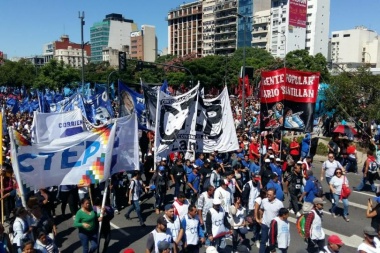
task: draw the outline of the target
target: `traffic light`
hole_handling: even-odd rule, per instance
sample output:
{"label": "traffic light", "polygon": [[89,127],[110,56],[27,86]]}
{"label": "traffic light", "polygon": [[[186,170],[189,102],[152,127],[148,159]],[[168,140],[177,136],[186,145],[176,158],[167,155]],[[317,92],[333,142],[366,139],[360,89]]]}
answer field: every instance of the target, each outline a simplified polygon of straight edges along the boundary
{"label": "traffic light", "polygon": [[144,67],[144,62],[142,61],[137,61],[136,67],[136,71],[142,71]]}
{"label": "traffic light", "polygon": [[125,71],[126,69],[127,64],[126,57],[126,52],[120,52],[118,53],[119,65],[119,71]]}

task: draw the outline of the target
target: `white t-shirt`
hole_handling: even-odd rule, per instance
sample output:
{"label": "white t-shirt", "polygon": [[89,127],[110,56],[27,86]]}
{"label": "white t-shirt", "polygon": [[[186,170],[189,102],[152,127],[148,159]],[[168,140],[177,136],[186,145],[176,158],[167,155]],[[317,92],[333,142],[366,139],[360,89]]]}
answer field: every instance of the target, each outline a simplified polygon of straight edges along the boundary
{"label": "white t-shirt", "polygon": [[367,253],[377,253],[379,252],[378,249],[374,248],[363,242],[363,243],[360,244],[357,250],[359,252],[361,250]]}
{"label": "white t-shirt", "polygon": [[262,201],[261,206],[260,208],[264,211],[263,213],[263,217],[262,222],[263,224],[269,227],[272,220],[273,219],[278,216],[279,209],[284,207],[283,202],[277,199],[275,199],[271,202],[269,202],[268,198],[264,198]]}
{"label": "white t-shirt", "polygon": [[333,176],[330,182],[330,186],[331,184],[335,190],[335,194],[340,195],[341,195],[341,193],[343,182],[348,185],[348,180],[346,176],[341,176],[339,179],[337,176]]}
{"label": "white t-shirt", "polygon": [[334,175],[334,173],[337,168],[341,168],[342,170],[343,166],[339,162],[335,160],[332,162],[331,162],[328,160],[324,162],[322,166],[322,169],[325,170],[325,177],[333,177]]}
{"label": "white t-shirt", "polygon": [[132,180],[131,181],[131,185],[130,183],[129,189],[132,189],[132,200],[139,200],[142,187],[142,183],[143,184],[141,180],[138,180],[134,179]]}

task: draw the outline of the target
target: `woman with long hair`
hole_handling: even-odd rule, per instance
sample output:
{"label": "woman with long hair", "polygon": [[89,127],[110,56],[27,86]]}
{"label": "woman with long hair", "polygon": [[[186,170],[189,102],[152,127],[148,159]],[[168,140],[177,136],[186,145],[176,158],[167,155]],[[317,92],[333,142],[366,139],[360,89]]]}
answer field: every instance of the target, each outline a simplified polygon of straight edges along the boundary
{"label": "woman with long hair", "polygon": [[348,209],[349,205],[348,198],[344,198],[341,196],[342,192],[342,188],[344,184],[348,187],[349,183],[347,178],[344,174],[343,176],[343,171],[341,168],[337,168],[339,169],[336,169],[334,175],[331,180],[329,185],[331,191],[333,195],[333,200],[334,200],[332,205],[331,212],[332,213],[334,218],[336,218],[336,209],[339,202],[339,199],[342,199],[344,209],[343,213],[343,217],[345,221],[349,222],[348,213]]}

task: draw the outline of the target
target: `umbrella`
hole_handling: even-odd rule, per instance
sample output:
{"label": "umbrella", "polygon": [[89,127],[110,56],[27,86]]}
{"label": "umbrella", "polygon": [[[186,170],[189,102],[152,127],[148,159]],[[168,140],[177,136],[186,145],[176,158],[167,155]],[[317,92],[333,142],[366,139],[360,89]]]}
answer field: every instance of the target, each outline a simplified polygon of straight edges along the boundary
{"label": "umbrella", "polygon": [[332,131],[335,133],[345,134],[345,135],[349,137],[352,136],[356,135],[357,133],[357,131],[352,127],[348,125],[339,125]]}

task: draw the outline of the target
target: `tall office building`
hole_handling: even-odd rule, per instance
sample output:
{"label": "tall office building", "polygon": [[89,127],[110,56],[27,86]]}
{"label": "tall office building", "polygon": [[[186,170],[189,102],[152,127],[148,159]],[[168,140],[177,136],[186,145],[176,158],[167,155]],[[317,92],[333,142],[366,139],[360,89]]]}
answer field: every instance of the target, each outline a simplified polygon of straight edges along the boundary
{"label": "tall office building", "polygon": [[215,54],[214,48],[215,30],[215,16],[214,12],[215,6],[215,0],[206,0],[202,2],[202,8],[203,12],[202,23],[203,28],[202,32],[202,56],[213,55]]}
{"label": "tall office building", "polygon": [[253,4],[253,0],[238,0],[238,14],[243,16],[238,18],[237,31],[237,48],[244,47],[251,47],[252,32],[253,16],[253,11],[254,7]]}
{"label": "tall office building", "polygon": [[328,59],[329,28],[330,24],[330,0],[308,0],[307,7],[307,14],[306,47],[305,49],[309,51],[310,55],[315,55],[320,53]]}
{"label": "tall office building", "polygon": [[271,8],[271,28],[270,45],[269,50],[273,56],[284,58],[288,52],[295,50],[305,49],[306,37],[307,9],[307,0],[273,0]]}
{"label": "tall office building", "polygon": [[338,31],[333,31],[331,41],[331,59],[333,63],[341,65],[346,68],[356,68],[365,64],[369,64],[373,67],[380,68],[380,43],[379,34],[362,26],[359,26],[354,29]]}
{"label": "tall office building", "polygon": [[157,54],[157,39],[154,26],[146,25],[142,25],[141,31],[131,32],[131,39],[130,58],[137,59],[150,62],[155,62]]}
{"label": "tall office building", "polygon": [[173,9],[169,11],[167,19],[168,23],[168,54],[183,56],[190,54],[195,54],[197,58],[202,56],[202,1],[197,1],[181,5],[177,8]]}
{"label": "tall office building", "polygon": [[215,33],[214,44],[215,54],[220,54],[227,55],[232,54],[236,50],[237,40],[237,21],[238,19],[237,14],[237,10],[238,5],[237,0],[216,0],[214,12],[215,14]]}
{"label": "tall office building", "polygon": [[120,14],[111,13],[107,15],[103,21],[94,23],[90,29],[91,51],[91,62],[101,62],[103,58],[102,53],[103,48],[107,47],[121,51],[126,47],[130,47],[130,33],[137,30],[137,25],[132,21],[134,20],[126,19]]}

